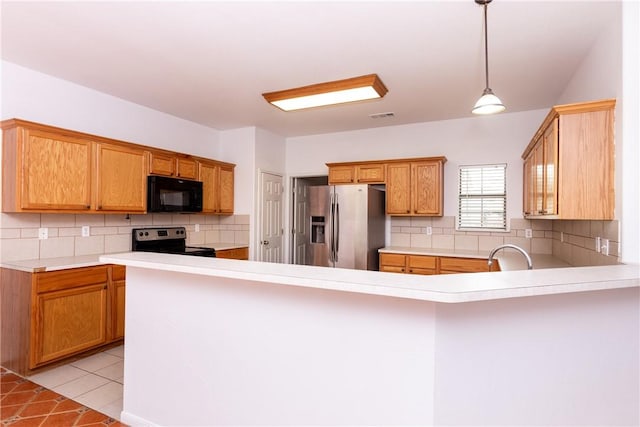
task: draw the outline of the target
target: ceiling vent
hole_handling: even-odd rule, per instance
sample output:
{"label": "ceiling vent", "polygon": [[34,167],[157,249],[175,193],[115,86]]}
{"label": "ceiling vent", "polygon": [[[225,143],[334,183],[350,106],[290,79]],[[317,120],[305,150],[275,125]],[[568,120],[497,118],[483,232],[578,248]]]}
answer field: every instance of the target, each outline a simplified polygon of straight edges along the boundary
{"label": "ceiling vent", "polygon": [[396,115],[392,112],[383,112],[385,113],[380,113],[370,114],[369,117],[373,119],[388,118],[394,117]]}

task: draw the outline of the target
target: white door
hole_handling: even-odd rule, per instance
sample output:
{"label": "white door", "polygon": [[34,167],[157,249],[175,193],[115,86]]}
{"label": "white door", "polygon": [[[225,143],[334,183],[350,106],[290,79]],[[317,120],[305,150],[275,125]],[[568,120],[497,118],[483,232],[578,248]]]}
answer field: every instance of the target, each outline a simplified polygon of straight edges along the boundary
{"label": "white door", "polygon": [[259,247],[259,261],[283,263],[283,176],[265,172],[260,172],[261,204],[260,216]]}
{"label": "white door", "polygon": [[303,179],[295,178],[294,183],[293,195],[294,201],[294,227],[292,231],[293,235],[292,241],[293,245],[293,264],[307,265],[307,247],[309,239],[310,219],[308,211],[309,202],[308,197],[309,183]]}

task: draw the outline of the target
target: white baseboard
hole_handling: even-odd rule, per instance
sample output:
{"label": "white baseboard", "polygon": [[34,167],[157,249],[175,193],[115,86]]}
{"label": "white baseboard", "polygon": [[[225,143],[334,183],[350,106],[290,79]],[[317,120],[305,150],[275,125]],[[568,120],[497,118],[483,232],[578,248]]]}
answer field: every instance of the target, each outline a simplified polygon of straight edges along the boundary
{"label": "white baseboard", "polygon": [[128,425],[132,427],[148,427],[157,426],[157,425],[145,419],[132,414],[123,410],[121,413],[120,421],[124,424]]}

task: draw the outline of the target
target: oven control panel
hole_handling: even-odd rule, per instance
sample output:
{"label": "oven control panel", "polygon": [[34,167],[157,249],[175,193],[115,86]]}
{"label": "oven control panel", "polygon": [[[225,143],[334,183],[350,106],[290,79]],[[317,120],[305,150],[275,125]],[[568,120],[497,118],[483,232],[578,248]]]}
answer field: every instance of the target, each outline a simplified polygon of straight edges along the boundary
{"label": "oven control panel", "polygon": [[163,228],[155,228],[133,229],[133,236],[136,241],[151,241],[171,239],[186,239],[186,231],[185,227],[167,227]]}

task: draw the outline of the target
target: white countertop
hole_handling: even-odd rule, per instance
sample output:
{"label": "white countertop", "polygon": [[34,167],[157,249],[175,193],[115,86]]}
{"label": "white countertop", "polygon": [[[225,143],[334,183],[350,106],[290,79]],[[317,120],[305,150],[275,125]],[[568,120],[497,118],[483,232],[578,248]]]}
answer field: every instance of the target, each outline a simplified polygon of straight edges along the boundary
{"label": "white countertop", "polygon": [[52,271],[75,268],[87,267],[106,264],[108,264],[99,260],[100,255],[88,255],[84,256],[62,257],[57,258],[37,259],[26,260],[8,261],[0,263],[0,267],[5,268],[33,273],[37,272]]}
{"label": "white countertop", "polygon": [[[389,253],[436,256],[457,257],[487,259],[490,251],[466,251],[446,249],[430,248],[390,247],[379,248],[379,253]],[[521,254],[512,249],[502,249],[496,253],[495,257],[498,261],[502,271],[506,271],[523,270],[527,268],[526,260]],[[534,269],[561,268],[571,267],[571,265],[559,259],[547,254],[530,254]]]}
{"label": "white countertop", "polygon": [[[21,260],[0,262],[0,267],[5,268],[33,273],[37,272],[54,271],[67,269],[87,267],[106,264],[99,259],[101,255],[92,255],[65,257],[39,259]],[[205,247],[220,250],[234,249],[248,247],[248,244],[227,243],[223,242],[221,243],[216,243],[199,245],[195,244],[189,246]]]}
{"label": "white countertop", "polygon": [[564,268],[430,276],[412,275],[320,267],[196,257],[186,257],[177,255],[137,252],[105,255],[100,257],[101,262],[144,268],[216,277],[221,277],[294,286],[334,290],[438,302],[453,303],[578,292],[634,287],[640,286],[640,267],[636,265],[626,265]]}

